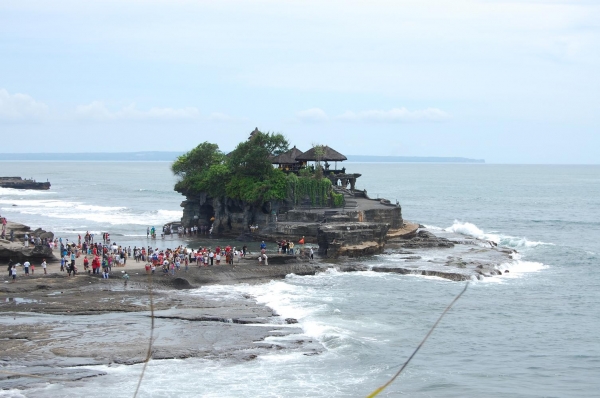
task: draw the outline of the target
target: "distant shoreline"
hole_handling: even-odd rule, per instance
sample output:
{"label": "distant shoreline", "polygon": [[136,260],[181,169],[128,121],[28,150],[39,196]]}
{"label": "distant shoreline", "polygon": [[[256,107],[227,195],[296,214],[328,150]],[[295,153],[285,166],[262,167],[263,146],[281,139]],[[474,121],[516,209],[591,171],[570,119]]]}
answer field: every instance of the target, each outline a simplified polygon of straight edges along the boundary
{"label": "distant shoreline", "polygon": [[[0,153],[0,161],[108,161],[112,162],[116,161],[131,162],[150,161],[154,162],[161,161],[171,162],[185,152],[156,152],[148,151],[146,152],[99,153]],[[396,156],[347,155],[348,162],[357,163],[466,163],[485,164],[485,159],[473,159],[461,157],[436,157]]]}

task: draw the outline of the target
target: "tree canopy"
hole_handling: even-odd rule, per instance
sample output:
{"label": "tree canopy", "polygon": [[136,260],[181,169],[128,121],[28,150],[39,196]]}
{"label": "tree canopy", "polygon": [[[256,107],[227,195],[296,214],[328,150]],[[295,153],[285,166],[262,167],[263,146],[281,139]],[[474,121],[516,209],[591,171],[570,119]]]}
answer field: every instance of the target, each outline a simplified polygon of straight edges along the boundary
{"label": "tree canopy", "polygon": [[171,168],[174,174],[180,177],[180,181],[175,185],[175,190],[184,194],[189,194],[205,192],[214,197],[225,196],[256,204],[261,204],[272,199],[285,199],[287,195],[287,184],[285,175],[282,171],[272,168],[271,157],[282,153],[288,150],[289,143],[283,134],[257,132],[249,140],[239,143],[235,149],[229,155],[224,155],[216,144],[205,142],[178,158],[173,164]]}

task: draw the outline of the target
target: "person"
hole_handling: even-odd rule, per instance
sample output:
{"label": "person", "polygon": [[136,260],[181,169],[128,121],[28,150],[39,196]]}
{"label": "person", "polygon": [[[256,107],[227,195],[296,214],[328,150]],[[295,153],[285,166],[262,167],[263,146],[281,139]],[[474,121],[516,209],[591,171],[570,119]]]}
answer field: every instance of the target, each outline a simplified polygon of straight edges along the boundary
{"label": "person", "polygon": [[84,271],[88,271],[89,265],[89,260],[87,256],[87,254],[84,258],[83,263],[84,267]]}
{"label": "person", "polygon": [[27,259],[23,264],[24,270],[25,275],[28,276],[29,276],[29,271],[30,263]]}
{"label": "person", "polygon": [[10,278],[12,275],[12,270],[13,264],[14,264],[12,259],[10,259],[8,265],[8,277]]}
{"label": "person", "polygon": [[27,247],[29,246],[29,235],[26,233],[25,232],[24,239],[24,246]]}
{"label": "person", "polygon": [[290,241],[289,244],[289,253],[290,255],[294,255],[294,243]]}
{"label": "person", "polygon": [[129,277],[129,276],[126,271],[123,276],[124,282],[124,286],[126,287],[128,283]]}
{"label": "person", "polygon": [[305,238],[303,235],[302,237],[299,241],[298,243],[301,245],[304,245],[305,243]]}
{"label": "person", "polygon": [[310,259],[313,260],[314,258],[314,252],[312,246],[310,249]]}
{"label": "person", "polygon": [[44,258],[41,264],[45,276],[47,273],[47,264],[45,258]]}
{"label": "person", "polygon": [[263,241],[262,241],[260,246],[261,250],[265,249],[266,251],[267,246],[265,242]]}
{"label": "person", "polygon": [[150,229],[148,226],[147,228],[147,238],[149,238],[150,233]]}
{"label": "person", "polygon": [[209,250],[209,254],[208,255],[210,263],[210,266],[213,266],[214,256],[214,252],[213,254],[212,250]]}
{"label": "person", "polygon": [[12,280],[13,284],[16,280],[17,274],[16,266],[14,264],[11,269]]}

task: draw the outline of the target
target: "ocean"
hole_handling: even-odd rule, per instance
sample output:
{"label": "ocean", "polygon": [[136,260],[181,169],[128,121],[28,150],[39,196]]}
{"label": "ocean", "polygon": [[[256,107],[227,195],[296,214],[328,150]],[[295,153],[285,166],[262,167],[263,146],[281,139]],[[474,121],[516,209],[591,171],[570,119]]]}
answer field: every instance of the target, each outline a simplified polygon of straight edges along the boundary
{"label": "ocean", "polygon": [[[511,263],[498,265],[511,273],[473,282],[400,377],[379,396],[444,397],[595,397],[600,395],[600,277],[597,271],[600,257],[600,166],[449,164],[391,164],[347,163],[346,170],[363,174],[356,187],[367,190],[370,196],[400,201],[405,219],[426,225],[430,229],[496,241],[499,245],[516,249],[520,255]],[[273,308],[280,316],[297,318],[305,335],[326,347],[320,355],[307,356],[292,350],[278,350],[247,362],[195,359],[151,361],[139,396],[170,397],[363,397],[388,380],[418,345],[443,310],[464,287],[465,282],[454,282],[438,278],[367,271],[348,273],[331,271],[312,276],[294,276],[260,285],[208,286],[189,292],[191,301],[199,295],[217,300],[248,296]],[[0,188],[0,213],[10,220],[53,231],[64,238],[76,239],[77,234],[110,232],[113,240],[130,246],[147,244],[146,229],[180,218],[182,196],[172,190],[175,181],[167,162],[0,162],[3,175],[29,177],[53,183],[50,191],[18,191]],[[108,365],[97,367],[108,375],[65,385],[49,384],[25,391],[0,391],[0,396],[63,397],[132,397],[142,366]],[[399,261],[396,254],[383,254],[357,260],[366,265],[386,265]],[[176,239],[156,242],[160,247],[181,243]]]}

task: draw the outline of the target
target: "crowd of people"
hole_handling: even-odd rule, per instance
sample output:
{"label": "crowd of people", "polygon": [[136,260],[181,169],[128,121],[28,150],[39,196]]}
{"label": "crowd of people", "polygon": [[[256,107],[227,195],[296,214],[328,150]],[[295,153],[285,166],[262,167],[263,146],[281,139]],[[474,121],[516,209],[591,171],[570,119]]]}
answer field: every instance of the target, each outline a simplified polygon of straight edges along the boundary
{"label": "crowd of people", "polygon": [[[239,248],[230,245],[211,247],[201,247],[196,250],[181,245],[174,249],[162,249],[150,247],[123,246],[111,241],[109,233],[102,233],[102,242],[95,242],[93,233],[86,232],[84,236],[78,235],[76,242],[61,238],[51,239],[43,239],[25,234],[24,239],[24,245],[47,245],[52,248],[60,248],[60,272],[66,272],[69,277],[74,276],[81,271],[76,265],[76,259],[82,257],[83,271],[90,274],[102,274],[102,278],[109,278],[114,267],[125,267],[129,258],[137,263],[145,262],[145,269],[147,273],[154,275],[157,271],[164,275],[174,275],[180,271],[188,271],[190,266],[205,267],[224,265],[232,265],[250,254],[246,245]],[[28,261],[16,264],[11,260],[8,266],[9,277],[15,281],[17,276],[17,267],[23,266],[24,276],[34,275],[35,266]],[[300,254],[300,249],[296,248],[294,242],[290,240],[277,241],[277,253],[291,255]],[[186,228],[180,227],[176,231],[183,236],[208,233],[207,228],[195,227]],[[263,264],[268,265],[267,246],[263,240],[260,245],[260,253],[257,258]],[[148,239],[156,233],[155,227],[146,229]],[[39,264],[47,275],[47,264],[45,259]],[[306,253],[312,260],[314,252],[310,247]],[[304,246],[305,241],[303,236],[297,244]]]}

